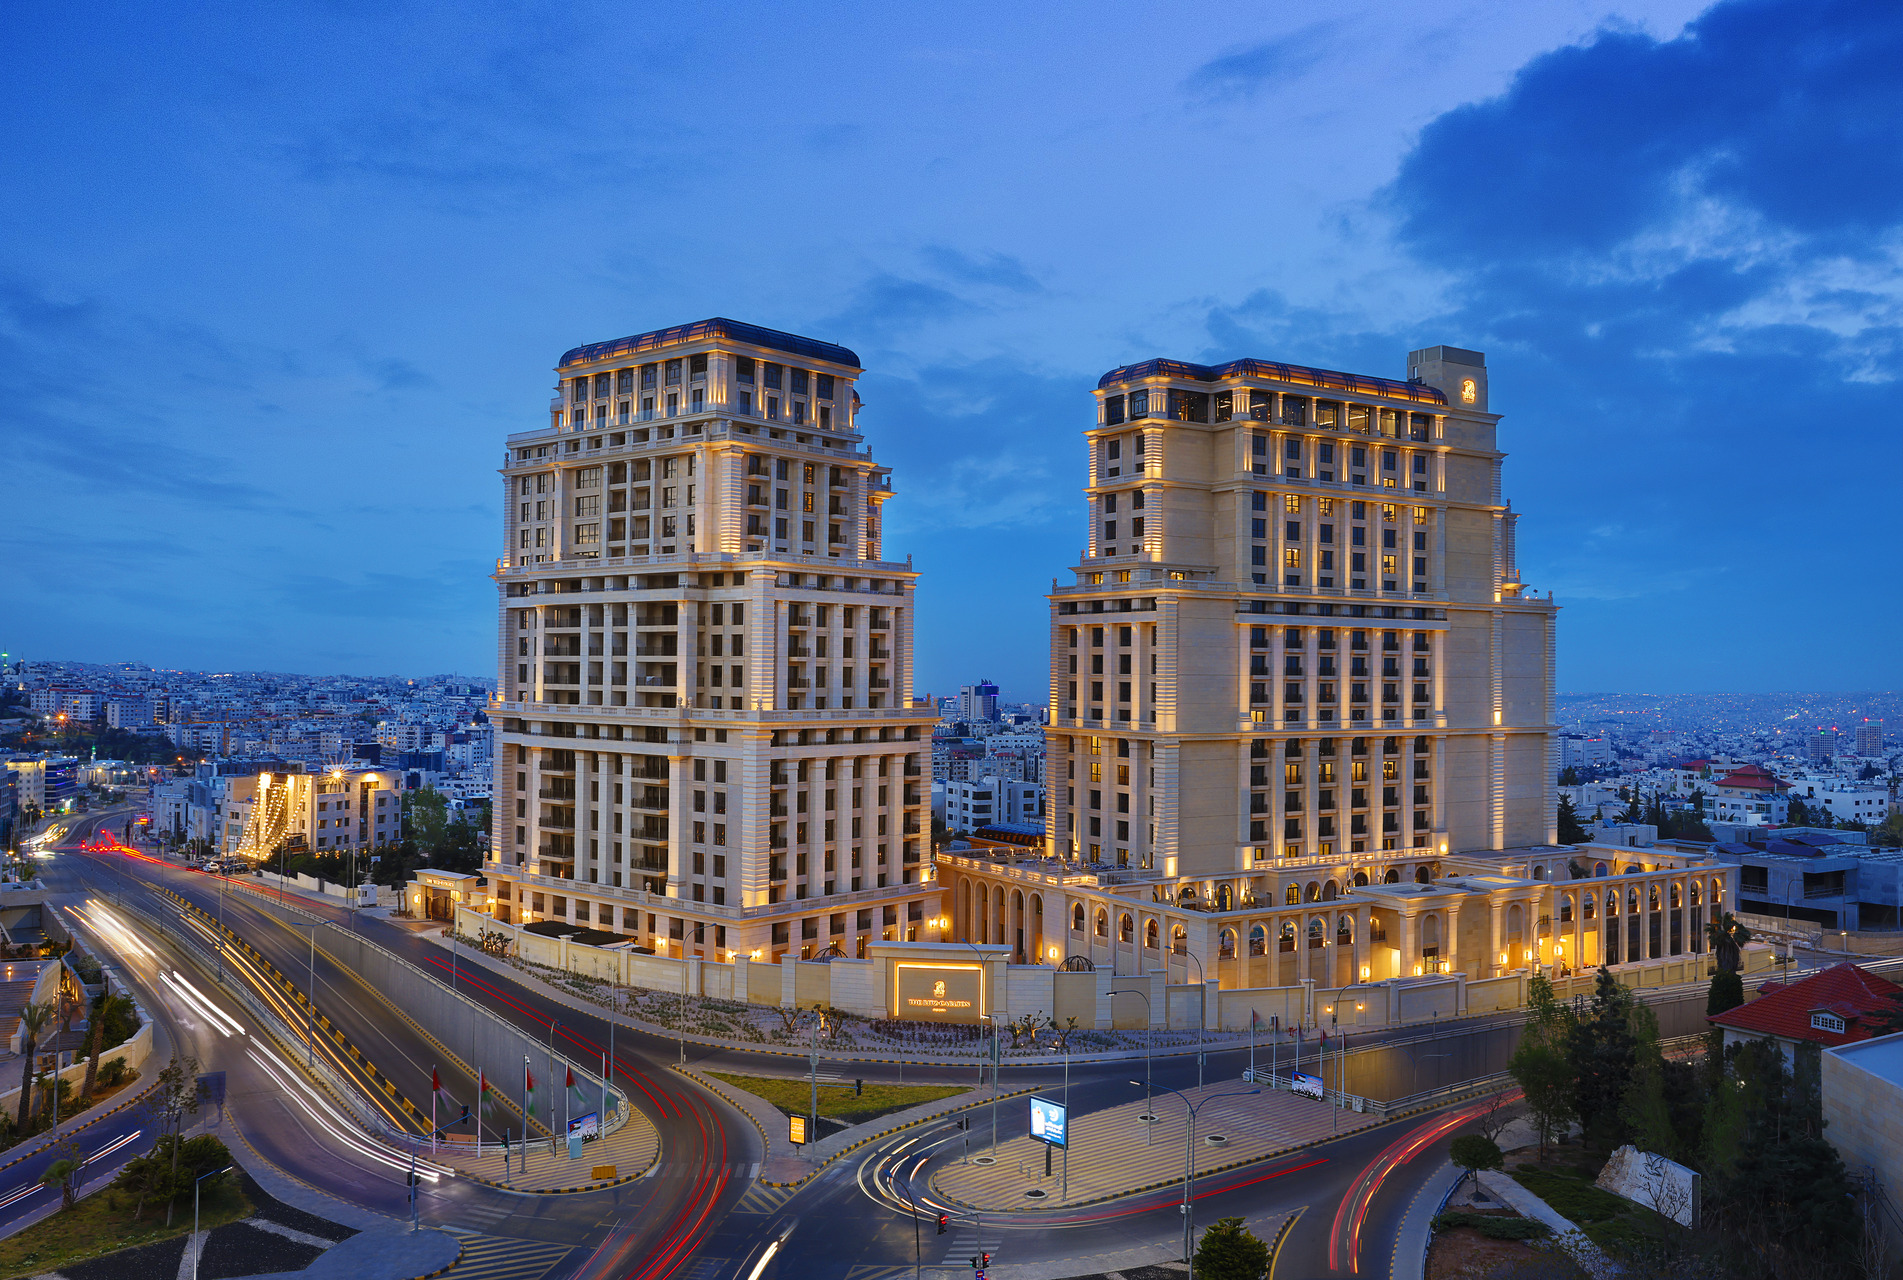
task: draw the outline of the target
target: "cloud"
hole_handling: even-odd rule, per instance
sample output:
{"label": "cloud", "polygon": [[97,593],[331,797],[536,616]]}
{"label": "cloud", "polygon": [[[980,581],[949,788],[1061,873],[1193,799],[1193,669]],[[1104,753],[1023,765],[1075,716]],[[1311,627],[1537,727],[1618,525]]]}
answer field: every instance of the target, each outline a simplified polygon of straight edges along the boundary
{"label": "cloud", "polygon": [[1269,85],[1296,79],[1321,59],[1339,25],[1333,22],[1319,22],[1265,42],[1224,54],[1200,65],[1182,82],[1182,91],[1191,99],[1206,102],[1223,102],[1250,97]]}
{"label": "cloud", "polygon": [[[1873,637],[1900,622],[1893,601],[1864,606],[1877,548],[1894,544],[1894,468],[1866,464],[1893,455],[1894,381],[1903,374],[1903,155],[1892,126],[1903,114],[1903,9],[1833,0],[1733,0],[1713,6],[1671,40],[1617,30],[1531,60],[1499,97],[1451,110],[1428,124],[1376,204],[1402,250],[1441,281],[1440,301],[1406,329],[1296,308],[1270,294],[1211,311],[1211,329],[1285,334],[1314,323],[1344,358],[1379,335],[1394,349],[1447,341],[1487,351],[1507,464],[1506,490],[1520,510],[1521,575],[1579,607],[1562,618],[1562,680],[1614,687],[1682,680],[1774,687],[1795,656],[1754,628],[1714,626],[1728,611],[1797,594],[1808,628],[1844,637],[1825,660],[1827,684],[1879,680],[1896,666]],[[1799,508],[1828,524],[1828,546],[1867,549],[1839,557],[1789,526]]]}
{"label": "cloud", "polygon": [[929,323],[956,318],[976,311],[974,304],[937,285],[880,271],[860,286],[842,309],[818,323],[827,332],[886,334],[902,330],[912,330]]}
{"label": "cloud", "polygon": [[927,247],[921,251],[926,261],[941,274],[962,283],[998,288],[1021,294],[1035,294],[1043,291],[1043,287],[1026,269],[1020,259],[993,251],[976,258],[956,249],[941,245]]}

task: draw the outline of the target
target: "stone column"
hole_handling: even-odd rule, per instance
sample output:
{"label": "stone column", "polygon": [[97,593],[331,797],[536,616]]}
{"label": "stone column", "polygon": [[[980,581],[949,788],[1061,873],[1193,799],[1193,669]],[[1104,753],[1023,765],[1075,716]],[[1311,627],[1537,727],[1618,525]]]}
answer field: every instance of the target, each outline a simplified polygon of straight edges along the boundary
{"label": "stone column", "polygon": [[1417,918],[1412,910],[1404,907],[1399,919],[1401,936],[1400,943],[1400,956],[1398,976],[1413,976],[1414,967],[1419,961],[1417,938]]}
{"label": "stone column", "polygon": [[1448,905],[1446,935],[1444,950],[1448,973],[1460,972],[1459,941],[1461,904],[1457,899]]}
{"label": "stone column", "polygon": [[1505,903],[1497,899],[1490,899],[1489,950],[1486,959],[1487,974],[1492,977],[1496,972],[1504,972],[1507,966],[1503,966],[1499,960],[1504,942],[1504,921]]}

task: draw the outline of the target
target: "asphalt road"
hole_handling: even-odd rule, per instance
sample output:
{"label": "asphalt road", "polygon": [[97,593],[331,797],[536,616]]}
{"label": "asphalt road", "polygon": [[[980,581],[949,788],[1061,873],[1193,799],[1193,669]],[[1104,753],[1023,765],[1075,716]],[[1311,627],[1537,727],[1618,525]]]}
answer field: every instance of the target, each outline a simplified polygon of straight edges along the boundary
{"label": "asphalt road", "polygon": [[[932,1169],[963,1154],[963,1134],[946,1123],[911,1131],[838,1162],[814,1183],[791,1194],[753,1186],[747,1170],[762,1154],[753,1124],[670,1070],[677,1042],[623,1028],[616,1031],[615,1078],[661,1131],[663,1156],[657,1175],[609,1192],[570,1196],[516,1196],[460,1180],[439,1181],[424,1196],[424,1222],[575,1246],[555,1274],[744,1280],[768,1241],[786,1236],[760,1280],[881,1280],[921,1262],[961,1267],[973,1252],[991,1252],[998,1263],[1051,1262],[1181,1238],[1180,1188],[1099,1206],[1000,1221],[953,1214],[950,1231],[939,1237],[928,1185]],[[1300,1212],[1277,1258],[1276,1278],[1387,1274],[1397,1226],[1461,1114],[1452,1110],[1367,1130],[1286,1158],[1198,1181],[1195,1204],[1200,1226],[1223,1216]],[[328,1193],[397,1216],[405,1212],[400,1171],[384,1174],[299,1105],[284,1064],[261,1063],[228,1044],[156,979],[156,970],[141,993],[160,1003],[207,1060],[233,1071],[232,1114],[245,1141],[272,1163]],[[392,1080],[419,1102],[426,1098],[432,1050],[356,978],[317,956],[317,1004]],[[606,1024],[493,971],[481,970],[456,984],[466,995],[541,1039],[554,1027],[573,1057],[595,1059],[607,1042]],[[216,877],[122,855],[61,853],[47,881],[104,896],[160,883],[216,914],[220,895]],[[224,893],[225,920],[301,987],[309,943],[246,893]],[[1144,1063],[1073,1063],[1069,1099],[1079,1113],[1131,1100]],[[381,945],[448,982],[443,948],[397,924],[364,917],[355,926]],[[977,1063],[957,1068],[838,1063],[827,1068],[840,1076],[890,1081],[976,1083]],[[804,1074],[801,1057],[689,1047],[689,1060],[722,1070],[792,1076]],[[1193,1054],[1155,1058],[1155,1089],[1192,1087],[1199,1074]],[[1004,1065],[1004,1087],[1060,1088],[1060,1068]],[[1212,1051],[1203,1070],[1207,1080],[1236,1079],[1248,1064],[1247,1049]],[[998,1105],[1000,1139],[1027,1128],[1027,1104],[1015,1098]],[[349,908],[298,898],[297,908],[349,926]],[[978,1110],[969,1135],[979,1147],[991,1139],[989,1109]],[[167,965],[185,958],[148,937]],[[438,1064],[452,1093],[470,1087]],[[69,848],[94,825],[83,820],[68,837]],[[912,1203],[921,1215],[915,1243]]]}
{"label": "asphalt road", "polygon": [[[683,1271],[696,1247],[749,1183],[751,1166],[763,1157],[757,1131],[749,1120],[664,1066],[673,1045],[621,1031],[617,1034],[613,1076],[661,1133],[663,1160],[656,1175],[611,1190],[583,1195],[543,1196],[513,1195],[455,1179],[435,1187],[423,1210],[426,1223],[577,1245],[572,1274],[664,1280]],[[316,1004],[403,1092],[425,1104],[433,1050],[352,973],[329,964],[320,951],[316,958]],[[550,1006],[541,995],[507,979],[485,972],[481,984],[458,984],[464,994],[542,1040],[554,1022],[557,1041],[579,1060],[597,1060],[607,1046],[607,1023],[564,1006]],[[221,897],[217,878],[125,854],[59,855],[101,896],[110,887],[135,894],[145,884],[161,884],[216,915]],[[295,983],[310,969],[309,941],[242,892],[224,892],[224,920]],[[388,922],[364,918],[355,924],[375,941],[432,973],[442,948]],[[261,1154],[301,1177],[310,1136],[279,1115],[275,1126],[282,1139],[262,1138]],[[365,1194],[345,1169],[317,1169],[313,1183],[333,1195],[390,1212],[387,1197]],[[349,909],[300,899],[297,908],[349,927]],[[473,1097],[473,1084],[436,1063],[449,1090]]]}

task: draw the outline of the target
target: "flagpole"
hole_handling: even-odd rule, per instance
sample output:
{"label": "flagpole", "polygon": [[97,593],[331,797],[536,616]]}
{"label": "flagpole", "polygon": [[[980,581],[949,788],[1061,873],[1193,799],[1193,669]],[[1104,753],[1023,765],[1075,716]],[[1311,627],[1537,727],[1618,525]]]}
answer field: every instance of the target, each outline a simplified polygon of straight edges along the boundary
{"label": "flagpole", "polygon": [[479,1159],[482,1142],[482,1114],[486,1101],[487,1088],[486,1081],[486,1075],[479,1068],[479,1087],[476,1108],[476,1137],[477,1141],[476,1154]]}
{"label": "flagpole", "polygon": [[440,1084],[434,1064],[432,1070],[431,1117],[431,1132],[432,1154],[437,1154],[437,1095],[440,1090]]}

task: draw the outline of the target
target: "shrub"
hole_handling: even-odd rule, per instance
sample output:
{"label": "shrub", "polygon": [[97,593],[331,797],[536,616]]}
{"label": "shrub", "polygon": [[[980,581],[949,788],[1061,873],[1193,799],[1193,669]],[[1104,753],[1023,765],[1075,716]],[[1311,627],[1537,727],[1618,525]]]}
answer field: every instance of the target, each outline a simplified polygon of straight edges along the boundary
{"label": "shrub", "polygon": [[1204,1232],[1195,1257],[1195,1273],[1210,1280],[1259,1280],[1268,1264],[1269,1252],[1267,1245],[1247,1230],[1240,1217],[1228,1217],[1219,1220]]}
{"label": "shrub", "polygon": [[1542,1238],[1550,1232],[1545,1224],[1532,1219],[1475,1213],[1455,1210],[1436,1215],[1432,1223],[1433,1231],[1440,1232],[1463,1227],[1474,1228],[1488,1238],[1499,1240],[1528,1240]]}
{"label": "shrub", "polygon": [[101,1064],[97,1076],[98,1083],[107,1088],[115,1088],[124,1083],[127,1077],[129,1069],[124,1056],[117,1056]]}
{"label": "shrub", "polygon": [[1535,1170],[1520,1170],[1513,1177],[1567,1219],[1582,1225],[1609,1220],[1620,1216],[1630,1207],[1629,1202],[1618,1196],[1575,1179]]}

